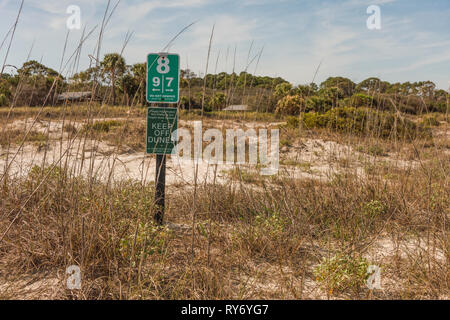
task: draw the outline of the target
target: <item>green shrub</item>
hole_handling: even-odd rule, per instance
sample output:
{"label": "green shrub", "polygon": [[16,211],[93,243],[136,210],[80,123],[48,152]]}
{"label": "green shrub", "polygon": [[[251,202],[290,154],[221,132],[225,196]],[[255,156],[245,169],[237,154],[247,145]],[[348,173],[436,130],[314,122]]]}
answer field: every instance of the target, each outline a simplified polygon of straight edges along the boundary
{"label": "green shrub", "polygon": [[140,222],[137,228],[131,228],[130,233],[122,238],[120,241],[119,251],[122,257],[127,260],[131,260],[132,265],[134,268],[143,257],[141,256],[150,256],[156,254],[162,255],[167,249],[167,245],[172,235],[170,230],[166,227],[158,227],[152,222]]}
{"label": "green shrub", "polygon": [[372,145],[374,146],[370,146],[368,150],[369,154],[373,155],[374,156],[386,156],[387,154],[385,153],[383,148],[378,145]]}
{"label": "green shrub", "polygon": [[361,152],[369,154],[373,156],[386,156],[388,155],[385,151],[383,147],[377,144],[373,145],[371,145],[367,147],[362,147],[362,146],[358,148],[358,151]]}
{"label": "green shrub", "polygon": [[440,123],[435,115],[426,115],[421,122],[422,125],[425,126],[429,127],[434,126],[439,126],[440,124]]}
{"label": "green shrub", "polygon": [[363,133],[363,132],[375,134],[375,136],[385,138],[394,137],[398,138],[413,139],[419,136],[424,137],[430,137],[431,135],[429,128],[416,124],[409,120],[392,113],[382,112],[367,108],[339,107],[330,110],[324,114],[312,113],[305,113],[301,116],[303,124],[308,128],[327,128],[338,131],[356,133]]}
{"label": "green shrub", "polygon": [[300,123],[300,121],[299,117],[295,116],[288,116],[286,119],[288,129],[289,128],[298,128]]}
{"label": "green shrub", "polygon": [[274,96],[278,99],[280,99],[287,96],[288,95],[290,95],[293,89],[291,84],[287,82],[285,82],[277,85],[274,90]]}
{"label": "green shrub", "polygon": [[85,128],[87,130],[91,129],[91,130],[99,132],[108,132],[113,128],[122,126],[123,123],[119,121],[115,120],[110,120],[106,121],[100,121],[96,122],[93,124],[86,125]]}
{"label": "green shrub", "polygon": [[255,232],[256,238],[263,238],[264,236],[268,236],[274,238],[280,235],[285,229],[289,222],[287,219],[281,216],[279,211],[269,211],[262,213],[258,213],[255,218],[255,227],[256,225]]}
{"label": "green shrub", "polygon": [[364,216],[374,218],[383,215],[386,211],[386,207],[381,201],[377,200],[373,200],[365,204],[362,211]]}
{"label": "green shrub", "polygon": [[358,94],[354,94],[350,99],[350,106],[357,107],[372,107],[376,105],[376,102],[372,96],[367,95],[360,93],[356,93]]}
{"label": "green shrub", "polygon": [[192,100],[191,98],[191,103],[190,105],[190,101],[188,97],[186,96],[181,96],[180,99],[180,108],[183,109],[188,109],[191,104],[192,106]]}
{"label": "green shrub", "polygon": [[328,87],[324,88],[319,89],[319,96],[325,99],[331,104],[331,107],[336,107],[338,106],[340,101],[343,99],[347,97],[341,89],[337,87]]}
{"label": "green shrub", "polygon": [[274,111],[278,114],[287,115],[296,115],[300,114],[301,110],[304,110],[305,106],[305,102],[303,98],[298,95],[293,95],[295,96],[287,96],[279,100],[277,104],[276,111]]}
{"label": "green shrub", "polygon": [[330,294],[341,292],[351,289],[358,290],[365,284],[370,275],[368,272],[369,263],[364,257],[354,257],[342,254],[338,254],[333,257],[328,259],[324,257],[322,261],[314,270],[315,279],[321,284],[323,288],[328,290]]}
{"label": "green shrub", "polygon": [[2,93],[1,95],[0,93],[0,106],[6,106],[7,104],[7,99],[6,95]]}
{"label": "green shrub", "polygon": [[431,105],[430,111],[438,112],[442,113],[446,113],[448,109],[449,103],[446,101],[436,101],[432,107]]}
{"label": "green shrub", "polygon": [[321,90],[324,89],[334,88],[338,89],[341,93],[342,97],[351,97],[355,89],[356,85],[354,82],[347,78],[341,77],[329,77],[328,79],[321,83],[320,88],[321,86]]}
{"label": "green shrub", "polygon": [[311,96],[313,97],[309,97],[306,101],[306,105],[305,112],[310,112],[312,111],[319,112],[323,113],[329,111],[333,106],[333,100],[325,97],[315,96]]}
{"label": "green shrub", "polygon": [[214,110],[220,110],[226,107],[226,96],[225,94],[221,92],[217,92],[214,96],[209,99],[208,106],[210,107],[211,111]]}

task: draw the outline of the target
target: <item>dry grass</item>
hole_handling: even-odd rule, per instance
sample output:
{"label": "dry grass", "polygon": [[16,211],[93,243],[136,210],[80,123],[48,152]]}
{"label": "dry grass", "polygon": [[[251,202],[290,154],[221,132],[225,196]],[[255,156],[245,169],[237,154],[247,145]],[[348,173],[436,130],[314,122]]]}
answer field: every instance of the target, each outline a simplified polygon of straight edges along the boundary
{"label": "dry grass", "polygon": [[40,108],[38,107],[15,107],[11,109],[7,107],[0,107],[0,121],[8,119],[10,121],[13,119],[21,119],[33,117],[40,113],[40,119],[48,120],[51,119],[60,119],[64,118],[69,119],[76,119],[81,120],[98,115],[108,115],[109,118],[120,117],[141,117],[146,114],[146,108],[139,107],[112,106],[96,104],[72,104],[74,105],[47,107]]}
{"label": "dry grass", "polygon": [[[361,153],[375,158],[367,163],[366,176],[358,175],[349,170],[334,174],[327,180],[293,178],[288,173],[266,179],[247,169],[235,169],[228,172],[229,184],[170,185],[165,228],[153,225],[152,214],[154,186],[136,181],[124,181],[113,184],[73,174],[69,166],[34,167],[26,176],[5,179],[1,186],[0,217],[0,285],[3,298],[114,299],[307,299],[311,298],[390,299],[440,299],[449,297],[450,283],[448,265],[449,260],[448,217],[450,205],[449,180],[450,158],[443,145],[424,140],[409,142],[357,137],[318,130],[292,135],[291,148],[311,137],[334,140],[355,147],[364,147]],[[96,126],[82,127],[79,133],[90,139],[114,142],[118,149],[127,145],[142,150],[143,123],[124,119],[107,126],[105,121]],[[345,267],[363,257],[370,264],[381,265],[383,290],[370,291],[363,285],[365,276]],[[82,291],[65,289],[65,270],[68,265],[79,265],[82,271],[83,282]],[[401,168],[384,161],[386,154],[403,154],[414,149],[419,166]],[[327,270],[340,270],[349,281],[336,284],[330,281],[337,272],[327,275]],[[310,170],[315,163],[286,161],[284,165]],[[346,257],[346,264],[331,268],[325,267],[333,257]],[[329,159],[344,168],[353,166],[350,159]],[[325,272],[323,278],[316,278],[319,266]],[[79,132],[74,128],[68,128],[70,132]]]}
{"label": "dry grass", "polygon": [[38,144],[42,144],[47,140],[47,136],[40,132],[35,131],[31,131],[27,136],[23,130],[14,129],[16,130],[0,131],[0,146],[7,146],[8,143],[13,144],[18,144],[23,141],[28,142],[32,142]]}

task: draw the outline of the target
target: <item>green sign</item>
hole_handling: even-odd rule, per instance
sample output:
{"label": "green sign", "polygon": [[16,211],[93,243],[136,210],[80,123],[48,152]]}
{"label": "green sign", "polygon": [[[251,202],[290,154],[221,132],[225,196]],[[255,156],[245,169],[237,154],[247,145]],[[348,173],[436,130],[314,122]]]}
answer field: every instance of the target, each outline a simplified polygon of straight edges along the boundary
{"label": "green sign", "polygon": [[146,147],[146,152],[149,154],[157,154],[162,155],[167,154],[171,154],[176,144],[172,139],[172,132],[176,131],[178,127],[178,115],[177,108],[172,108],[168,107],[164,108],[152,108],[148,108],[147,122]]}
{"label": "green sign", "polygon": [[148,55],[147,60],[147,101],[150,103],[178,103],[179,99],[180,63],[180,59],[178,54],[161,53],[157,54],[153,53]]}

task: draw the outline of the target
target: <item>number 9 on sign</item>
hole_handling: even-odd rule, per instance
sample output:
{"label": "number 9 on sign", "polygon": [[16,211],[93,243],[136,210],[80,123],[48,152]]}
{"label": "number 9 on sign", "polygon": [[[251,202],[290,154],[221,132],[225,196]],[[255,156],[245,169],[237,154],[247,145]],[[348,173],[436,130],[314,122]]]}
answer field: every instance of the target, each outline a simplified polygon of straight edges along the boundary
{"label": "number 9 on sign", "polygon": [[158,77],[154,77],[153,80],[153,85],[156,87],[160,86],[160,78]]}

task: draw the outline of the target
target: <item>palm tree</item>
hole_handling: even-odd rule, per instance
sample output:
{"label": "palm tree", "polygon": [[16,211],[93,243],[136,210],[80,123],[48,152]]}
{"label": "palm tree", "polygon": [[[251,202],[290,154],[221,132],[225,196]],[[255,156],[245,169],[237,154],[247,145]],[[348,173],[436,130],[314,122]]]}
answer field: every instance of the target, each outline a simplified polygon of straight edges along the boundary
{"label": "palm tree", "polygon": [[145,96],[146,76],[146,64],[144,63],[137,63],[132,66],[132,71],[134,76],[136,80],[139,85],[140,98],[139,99],[141,104],[144,105],[145,103]]}
{"label": "palm tree", "polygon": [[105,73],[109,75],[112,84],[113,104],[114,106],[116,103],[116,93],[115,89],[116,85],[116,78],[121,76],[125,72],[126,64],[124,58],[119,54],[113,53],[105,55],[101,65]]}

